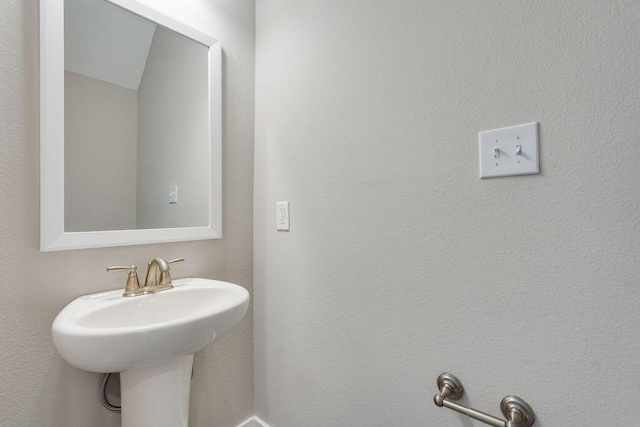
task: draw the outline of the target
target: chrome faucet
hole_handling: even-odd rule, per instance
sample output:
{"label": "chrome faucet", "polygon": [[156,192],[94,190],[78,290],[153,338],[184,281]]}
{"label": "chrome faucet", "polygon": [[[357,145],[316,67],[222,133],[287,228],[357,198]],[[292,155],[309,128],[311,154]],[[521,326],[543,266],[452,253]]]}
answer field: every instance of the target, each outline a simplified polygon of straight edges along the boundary
{"label": "chrome faucet", "polygon": [[145,281],[144,287],[140,287],[137,275],[137,268],[135,265],[127,266],[116,266],[108,267],[106,271],[126,271],[129,273],[125,289],[123,296],[128,297],[158,292],[164,290],[173,288],[170,273],[170,264],[175,263],[183,262],[185,258],[178,258],[167,262],[161,258],[157,257],[152,260],[148,265],[148,269]]}

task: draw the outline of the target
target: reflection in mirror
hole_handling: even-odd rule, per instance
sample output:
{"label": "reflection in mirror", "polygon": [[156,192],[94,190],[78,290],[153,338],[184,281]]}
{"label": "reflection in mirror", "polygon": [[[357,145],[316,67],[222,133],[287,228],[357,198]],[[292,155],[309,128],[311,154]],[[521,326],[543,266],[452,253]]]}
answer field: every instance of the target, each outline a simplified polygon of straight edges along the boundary
{"label": "reflection in mirror", "polygon": [[64,0],[64,232],[75,232],[208,226],[210,219],[211,176],[209,92],[209,48],[188,38],[102,0]]}
{"label": "reflection in mirror", "polygon": [[53,251],[221,238],[222,224],[222,48],[219,40],[156,9],[154,3],[136,0],[40,0],[40,246],[42,251]]}

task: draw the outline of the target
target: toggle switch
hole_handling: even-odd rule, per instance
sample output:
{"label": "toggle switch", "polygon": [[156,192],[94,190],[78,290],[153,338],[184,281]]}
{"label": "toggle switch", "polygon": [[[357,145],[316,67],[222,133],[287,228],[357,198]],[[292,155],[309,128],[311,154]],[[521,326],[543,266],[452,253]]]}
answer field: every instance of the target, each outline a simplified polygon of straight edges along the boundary
{"label": "toggle switch", "polygon": [[522,125],[480,132],[479,137],[480,178],[503,177],[503,176],[537,174],[539,170],[538,123],[534,122]]}

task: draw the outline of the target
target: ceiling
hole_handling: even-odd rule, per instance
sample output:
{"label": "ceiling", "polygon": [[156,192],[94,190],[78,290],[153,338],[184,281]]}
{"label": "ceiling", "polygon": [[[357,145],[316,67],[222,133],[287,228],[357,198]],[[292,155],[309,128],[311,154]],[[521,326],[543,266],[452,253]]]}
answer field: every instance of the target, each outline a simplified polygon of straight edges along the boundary
{"label": "ceiling", "polygon": [[65,44],[65,70],[131,89],[138,89],[144,69],[156,26],[154,23],[124,10],[103,0],[65,0],[65,30],[64,34]]}

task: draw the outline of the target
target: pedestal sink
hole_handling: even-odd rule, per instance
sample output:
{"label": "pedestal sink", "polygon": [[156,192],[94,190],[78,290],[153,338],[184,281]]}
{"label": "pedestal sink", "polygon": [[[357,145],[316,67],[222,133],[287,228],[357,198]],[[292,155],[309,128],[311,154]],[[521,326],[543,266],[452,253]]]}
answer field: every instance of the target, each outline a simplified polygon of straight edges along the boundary
{"label": "pedestal sink", "polygon": [[52,336],[56,347],[63,358],[72,365],[83,370],[102,373],[121,372],[122,427],[175,427],[188,425],[188,408],[193,354],[229,331],[243,318],[249,303],[249,294],[244,288],[230,283],[204,279],[178,279],[172,282],[175,288],[157,293],[126,298],[122,296],[122,290],[105,292],[79,297],[64,308],[55,319],[52,326]]}

